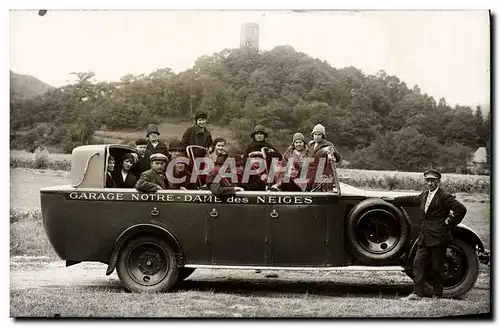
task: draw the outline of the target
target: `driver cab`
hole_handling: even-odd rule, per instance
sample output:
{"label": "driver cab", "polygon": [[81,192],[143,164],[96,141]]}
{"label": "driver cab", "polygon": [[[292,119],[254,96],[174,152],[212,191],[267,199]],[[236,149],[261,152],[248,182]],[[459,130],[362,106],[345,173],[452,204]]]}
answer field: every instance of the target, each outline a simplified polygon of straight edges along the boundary
{"label": "driver cab", "polygon": [[114,158],[115,162],[114,170],[119,170],[122,164],[124,155],[128,153],[136,154],[135,148],[124,145],[114,144],[112,145],[87,145],[74,148],[72,152],[71,172],[72,180],[72,186],[76,188],[105,188],[106,184],[106,178],[108,162],[111,156]]}

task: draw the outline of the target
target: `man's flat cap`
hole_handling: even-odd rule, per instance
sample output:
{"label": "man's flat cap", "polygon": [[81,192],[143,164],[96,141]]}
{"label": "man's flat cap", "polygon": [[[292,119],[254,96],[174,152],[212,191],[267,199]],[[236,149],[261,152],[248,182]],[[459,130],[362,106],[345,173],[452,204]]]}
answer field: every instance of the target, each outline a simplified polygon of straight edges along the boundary
{"label": "man's flat cap", "polygon": [[427,179],[441,179],[441,174],[438,170],[432,169],[430,169],[424,172],[424,178]]}
{"label": "man's flat cap", "polygon": [[168,160],[167,156],[163,155],[165,154],[159,153],[155,153],[150,156],[150,161],[159,160],[161,160],[167,162]]}
{"label": "man's flat cap", "polygon": [[135,145],[147,145],[148,141],[146,138],[140,138],[135,141]]}

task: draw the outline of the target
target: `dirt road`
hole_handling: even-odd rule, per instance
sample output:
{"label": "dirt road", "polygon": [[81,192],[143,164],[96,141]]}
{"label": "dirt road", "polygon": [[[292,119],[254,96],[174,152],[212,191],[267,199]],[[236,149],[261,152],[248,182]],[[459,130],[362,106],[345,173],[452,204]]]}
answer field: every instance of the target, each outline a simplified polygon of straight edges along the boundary
{"label": "dirt road", "polygon": [[110,276],[105,275],[106,265],[98,263],[83,263],[66,268],[63,262],[37,257],[11,257],[10,315],[14,317],[204,317],[288,317],[296,316],[313,317],[432,317],[471,314],[488,314],[490,310],[490,300],[489,271],[483,269],[475,286],[462,300],[443,299],[439,300],[427,300],[411,303],[399,300],[412,291],[412,281],[401,272],[391,271],[330,271],[326,272],[310,271],[264,271],[257,273],[253,270],[219,270],[211,269],[197,270],[193,275],[170,292],[158,294],[132,294],[125,292],[115,272]]}
{"label": "dirt road", "polygon": [[[185,291],[193,289],[227,292],[274,293],[297,293],[326,294],[332,296],[345,296],[345,294],[374,295],[381,297],[394,298],[405,294],[409,294],[412,290],[412,282],[404,273],[397,271],[298,271],[275,271],[265,270],[259,273],[252,270],[199,269],[179,287]],[[104,291],[112,289],[122,292],[122,287],[115,270],[109,277],[105,275],[107,265],[101,263],[85,262],[66,268],[64,261],[53,261],[49,258],[39,257],[11,257],[11,291],[17,291],[39,289],[65,289],[80,290],[91,288]],[[475,286],[464,298],[469,301],[484,301],[489,299],[489,273],[484,265]]]}
{"label": "dirt road", "polygon": [[118,278],[115,273],[110,276],[106,276],[105,273],[107,266],[100,263],[83,263],[69,267],[65,267],[65,261],[51,261],[50,259],[41,257],[12,257],[11,262],[10,285],[11,291],[36,289],[65,288],[79,288],[91,285],[100,285],[104,287],[115,284],[119,282]]}

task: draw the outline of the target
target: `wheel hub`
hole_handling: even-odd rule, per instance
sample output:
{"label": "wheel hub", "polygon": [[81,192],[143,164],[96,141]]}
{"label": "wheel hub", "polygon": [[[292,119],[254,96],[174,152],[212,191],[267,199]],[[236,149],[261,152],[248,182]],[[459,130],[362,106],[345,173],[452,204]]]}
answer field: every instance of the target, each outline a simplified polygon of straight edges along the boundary
{"label": "wheel hub", "polygon": [[129,256],[127,269],[130,276],[137,283],[146,286],[150,286],[159,282],[165,278],[169,269],[168,264],[167,255],[163,250],[163,249],[155,244],[141,244],[132,250]]}
{"label": "wheel hub", "polygon": [[449,247],[446,252],[443,273],[443,281],[444,285],[450,287],[460,283],[465,276],[467,267],[463,252],[458,249],[454,247]]}
{"label": "wheel hub", "polygon": [[357,237],[361,246],[371,253],[386,253],[396,246],[400,238],[400,230],[399,225],[390,215],[379,213],[380,214],[362,217],[358,223],[357,230]]}

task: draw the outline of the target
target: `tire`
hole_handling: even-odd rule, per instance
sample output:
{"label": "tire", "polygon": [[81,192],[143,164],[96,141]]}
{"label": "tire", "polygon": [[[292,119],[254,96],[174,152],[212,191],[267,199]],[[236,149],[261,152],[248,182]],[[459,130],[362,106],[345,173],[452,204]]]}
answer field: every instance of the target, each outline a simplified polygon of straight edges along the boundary
{"label": "tire", "polygon": [[362,263],[375,265],[390,264],[393,260],[401,257],[402,253],[406,250],[410,235],[410,225],[402,213],[393,205],[377,199],[363,200],[349,215],[346,222],[346,241],[351,253]]}
{"label": "tire", "polygon": [[127,291],[142,293],[152,293],[168,291],[178,281],[179,269],[177,266],[177,261],[176,254],[172,247],[164,240],[155,236],[141,236],[126,243],[119,253],[116,267],[118,276]]}
{"label": "tire", "polygon": [[178,277],[180,281],[183,280],[187,279],[195,270],[195,268],[188,268],[182,267],[184,268],[180,268],[179,275],[179,277]]}
{"label": "tire", "polygon": [[[479,260],[474,246],[461,239],[456,238],[448,247],[445,262],[445,270],[443,274],[443,282],[444,286],[443,291],[443,297],[454,298],[461,298],[472,289],[476,282],[479,274]],[[425,289],[425,295],[432,296],[432,285],[430,282],[426,282]],[[413,272],[411,268],[405,271],[409,277],[413,279]],[[454,275],[455,267],[457,270]]]}

